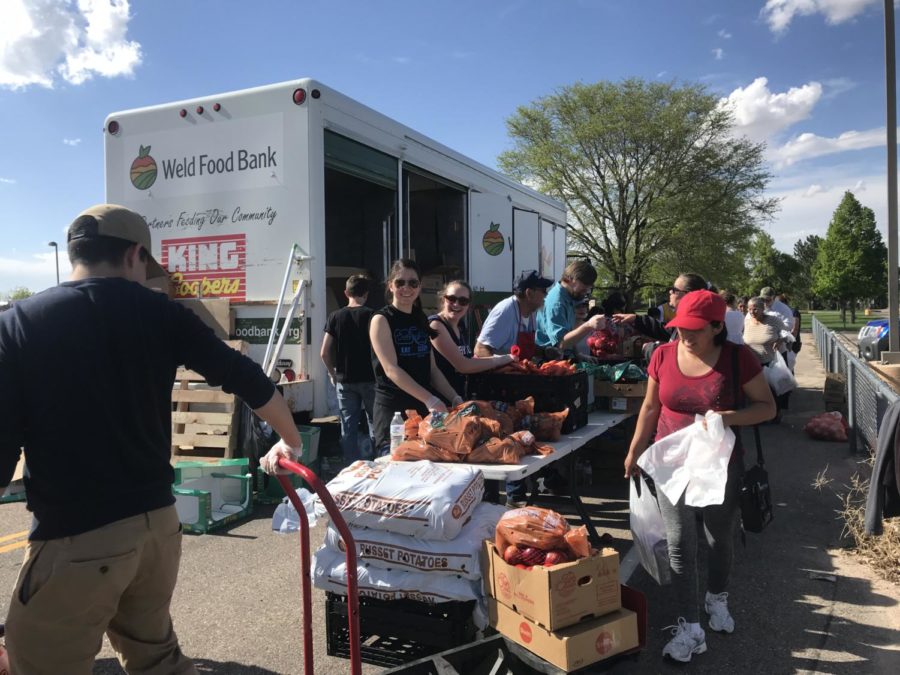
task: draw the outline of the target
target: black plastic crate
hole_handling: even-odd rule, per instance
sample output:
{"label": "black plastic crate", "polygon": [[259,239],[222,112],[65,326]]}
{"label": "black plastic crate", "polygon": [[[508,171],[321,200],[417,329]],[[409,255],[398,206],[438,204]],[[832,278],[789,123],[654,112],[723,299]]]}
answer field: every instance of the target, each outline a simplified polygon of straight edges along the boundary
{"label": "black plastic crate", "polygon": [[[361,658],[363,662],[388,668],[399,666],[473,641],[477,632],[472,617],[475,601],[459,601],[431,604],[410,600],[397,600],[389,601],[360,597],[360,628]],[[326,591],[327,655],[350,658],[347,597]]]}
{"label": "black plastic crate", "polygon": [[569,413],[562,427],[562,433],[567,434],[587,425],[589,409],[588,377],[584,371],[570,375],[557,376],[487,373],[468,375],[467,395],[470,400],[479,400],[512,402],[531,396],[535,399],[535,412],[559,412],[569,407]]}

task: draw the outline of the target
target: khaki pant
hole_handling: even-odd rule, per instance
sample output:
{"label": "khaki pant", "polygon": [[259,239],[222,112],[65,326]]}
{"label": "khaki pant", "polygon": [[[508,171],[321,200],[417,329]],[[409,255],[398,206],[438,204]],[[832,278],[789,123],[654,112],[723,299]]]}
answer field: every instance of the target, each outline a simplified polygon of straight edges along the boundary
{"label": "khaki pant", "polygon": [[122,666],[129,674],[156,675],[196,674],[193,663],[181,653],[169,613],[170,601],[176,582],[181,552],[181,527],[174,505],[121,520],[79,535],[46,541],[29,542],[10,605],[6,626],[6,638],[12,670],[17,675],[90,675],[105,632],[108,636]]}

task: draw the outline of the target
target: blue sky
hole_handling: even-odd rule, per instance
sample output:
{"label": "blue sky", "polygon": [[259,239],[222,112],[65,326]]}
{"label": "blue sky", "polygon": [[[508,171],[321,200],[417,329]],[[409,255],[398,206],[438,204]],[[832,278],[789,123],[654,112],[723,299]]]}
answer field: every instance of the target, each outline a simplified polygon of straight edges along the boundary
{"label": "blue sky", "polygon": [[61,276],[69,273],[64,251],[65,227],[80,210],[104,199],[103,122],[107,113],[310,76],[491,167],[509,144],[504,121],[519,107],[566,84],[632,77],[702,83],[734,110],[738,132],[767,143],[773,179],[769,193],[782,199],[782,211],[767,227],[779,248],[790,252],[796,239],[824,232],[844,190],[851,189],[874,213],[883,232],[886,224],[885,115],[882,1],[870,0],[531,0],[487,2],[472,0],[217,0],[1,0],[0,11],[0,295],[19,285],[38,291],[56,282],[51,239],[62,243]]}

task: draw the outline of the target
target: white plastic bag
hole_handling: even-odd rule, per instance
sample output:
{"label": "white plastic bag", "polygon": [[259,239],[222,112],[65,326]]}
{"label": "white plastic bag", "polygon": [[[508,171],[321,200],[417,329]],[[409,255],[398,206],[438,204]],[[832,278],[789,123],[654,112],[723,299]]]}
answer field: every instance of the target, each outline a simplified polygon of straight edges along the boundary
{"label": "white plastic bag", "polygon": [[[272,530],[281,533],[298,532],[300,525],[299,515],[291,502],[285,497],[275,510],[272,521]],[[300,487],[296,492],[307,514],[308,521],[311,528],[316,526],[318,517],[324,515],[324,507],[317,503],[316,496],[305,489]]]}
{"label": "white plastic bag", "polygon": [[651,493],[642,475],[631,480],[630,491],[630,524],[634,545],[637,550],[642,566],[661,586],[670,583],[671,577],[665,528],[657,500]]}
{"label": "white plastic bag", "polygon": [[693,424],[661,439],[652,445],[639,457],[637,464],[652,478],[658,489],[662,491],[672,504],[677,503],[685,491],[685,505],[699,507],[723,503],[727,477],[727,467],[735,442],[734,431],[725,427],[720,414],[709,410],[704,417],[697,415]]}
{"label": "white plastic bag", "polygon": [[797,354],[793,350],[789,350],[786,354],[786,364],[791,371],[793,372],[795,368],[797,358]]}
{"label": "white plastic bag", "polygon": [[794,377],[781,354],[776,350],[774,359],[763,369],[767,380],[770,387],[776,396],[782,395],[796,388],[797,384]]}

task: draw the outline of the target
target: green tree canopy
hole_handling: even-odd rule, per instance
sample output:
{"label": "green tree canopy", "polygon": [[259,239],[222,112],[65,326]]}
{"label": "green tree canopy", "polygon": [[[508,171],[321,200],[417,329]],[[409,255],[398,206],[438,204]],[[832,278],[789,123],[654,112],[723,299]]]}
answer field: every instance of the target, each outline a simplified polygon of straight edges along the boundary
{"label": "green tree canopy", "polygon": [[825,238],[820,242],[813,274],[814,280],[813,290],[818,295],[839,302],[843,315],[849,305],[854,321],[856,299],[868,299],[882,295],[887,284],[886,275],[887,251],[877,226],[872,209],[863,206],[851,192],[847,191],[834,213]]}
{"label": "green tree canopy", "polygon": [[567,207],[570,221],[569,244],[573,251],[590,256],[601,267],[600,273],[632,300],[644,286],[670,283],[679,272],[690,271],[715,279],[722,269],[741,274],[746,245],[762,220],[773,213],[778,203],[762,195],[770,177],[763,164],[763,145],[732,137],[732,114],[699,84],[682,86],[631,79],[619,83],[573,84],[519,109],[506,123],[515,147],[499,156],[499,166],[509,174],[563,200]]}
{"label": "green tree canopy", "polygon": [[798,240],[794,246],[793,255],[798,264],[798,270],[793,280],[792,292],[795,298],[806,303],[811,309],[815,298],[813,290],[814,283],[813,272],[822,238],[816,235],[809,235],[804,239]]}
{"label": "green tree canopy", "polygon": [[792,256],[776,249],[773,238],[765,232],[758,232],[755,236],[748,248],[749,277],[747,284],[746,292],[752,296],[757,296],[763,287],[769,286],[775,288],[777,292],[787,292],[794,287],[794,280],[799,271],[799,264]]}
{"label": "green tree canopy", "polygon": [[25,287],[15,287],[11,289],[7,295],[7,300],[14,301],[24,299],[29,297],[34,294],[32,291]]}

